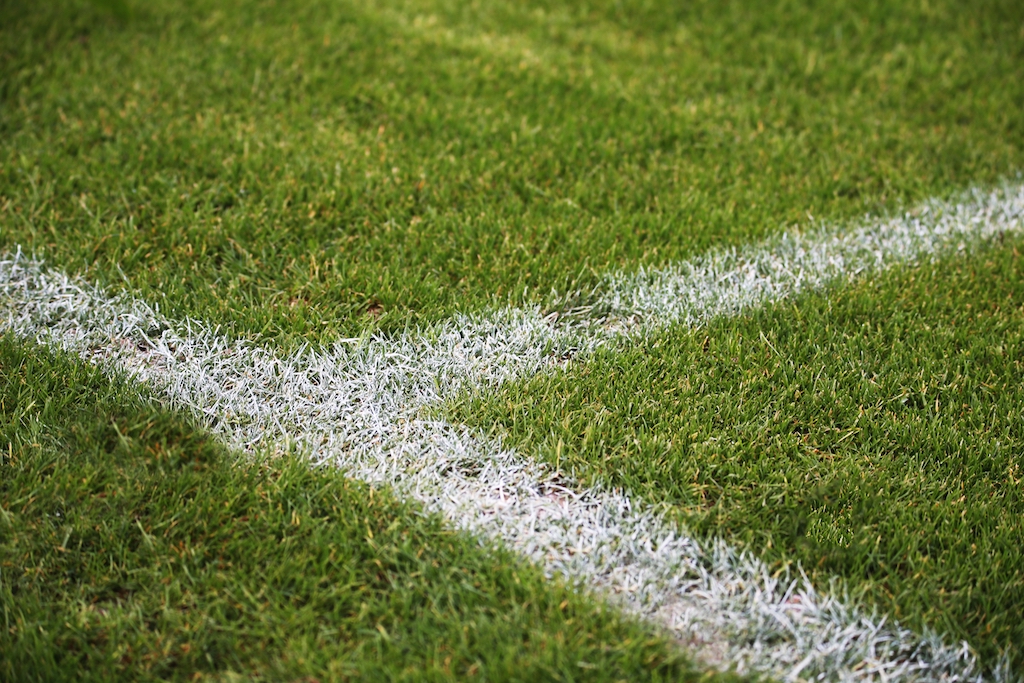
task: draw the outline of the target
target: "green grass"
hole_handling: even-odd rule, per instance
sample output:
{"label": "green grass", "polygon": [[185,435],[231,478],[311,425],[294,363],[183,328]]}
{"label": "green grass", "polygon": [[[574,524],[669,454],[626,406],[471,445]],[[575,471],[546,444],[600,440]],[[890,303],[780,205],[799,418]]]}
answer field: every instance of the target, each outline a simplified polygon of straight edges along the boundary
{"label": "green grass", "polygon": [[505,552],[483,548],[476,539],[446,529],[437,519],[330,470],[314,470],[293,455],[251,462],[226,452],[206,435],[138,396],[138,389],[80,362],[3,336],[0,340],[0,677],[4,681],[245,680],[703,680],[667,641],[554,582]]}
{"label": "green grass", "polygon": [[931,627],[950,639],[967,639],[990,666],[1005,652],[1019,672],[1024,660],[1024,438],[1024,243],[1007,238],[1005,244],[982,247],[976,254],[898,270],[834,291],[814,293],[733,319],[718,319],[700,330],[677,329],[505,388],[495,395],[470,396],[448,408],[455,419],[505,434],[509,445],[547,461],[583,483],[619,487],[660,506],[698,537],[723,537],[774,563],[800,562],[818,584],[825,586],[836,576],[851,595],[916,628]]}
{"label": "green grass", "polygon": [[443,2],[424,0],[242,2],[238,0],[168,0],[85,3],[80,0],[9,0],[0,7],[0,246],[21,245],[103,285],[129,288],[175,317],[191,315],[220,324],[231,334],[262,335],[286,346],[405,325],[498,303],[547,302],[550,292],[589,287],[609,268],[662,264],[718,245],[744,243],[814,217],[841,220],[1000,178],[1024,167],[1024,6],[1014,0],[901,2],[719,2],[655,3],[644,0]]}
{"label": "green grass", "polygon": [[[171,318],[191,316],[284,349],[380,329],[388,331],[502,303],[548,305],[593,285],[610,269],[661,265],[717,246],[746,244],[814,218],[842,221],[1012,177],[1024,167],[1024,5],[1014,0],[759,2],[332,0],[8,0],[0,4],[0,251],[20,245],[63,269],[155,302]],[[268,678],[621,678],[695,676],[663,640],[544,578],[508,554],[480,546],[411,506],[292,457],[241,463],[183,421],[85,365],[7,340],[0,341],[0,412],[7,449],[0,457],[0,678],[114,677],[255,674]],[[723,536],[777,563],[800,561],[823,586],[837,576],[854,595],[912,625],[968,639],[990,664],[1003,651],[1024,667],[1021,453],[1024,397],[1024,270],[1018,241],[938,264],[902,269],[845,290],[813,294],[695,332],[677,330],[449,408],[458,419],[499,432],[584,482],[627,487],[703,536]]]}

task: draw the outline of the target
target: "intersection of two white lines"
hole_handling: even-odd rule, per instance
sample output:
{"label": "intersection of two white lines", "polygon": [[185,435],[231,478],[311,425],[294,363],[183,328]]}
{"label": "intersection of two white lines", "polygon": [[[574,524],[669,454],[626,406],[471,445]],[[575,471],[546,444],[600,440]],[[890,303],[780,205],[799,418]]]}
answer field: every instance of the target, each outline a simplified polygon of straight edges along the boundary
{"label": "intersection of two white lines", "polygon": [[[486,389],[545,370],[568,352],[584,357],[597,347],[638,337],[671,324],[694,325],[866,272],[967,247],[1002,233],[1020,231],[1024,218],[1024,184],[985,193],[976,190],[950,202],[931,201],[905,216],[863,223],[847,232],[824,228],[737,251],[722,252],[657,271],[609,276],[594,294],[588,317],[542,317],[537,310],[506,309],[479,316],[459,316],[413,335],[347,340],[326,351],[305,351],[283,358],[263,348],[225,339],[203,323],[168,321],[150,306],[127,295],[113,296],[16,254],[0,264],[0,309],[7,315],[0,327],[124,369],[159,390],[168,405],[191,412],[232,447],[244,449],[295,447],[364,481],[388,484],[461,527],[502,542],[553,573],[612,597],[625,608],[668,627],[706,663],[794,679],[822,675],[831,679],[979,680],[979,667],[965,644],[949,647],[936,634],[919,635],[816,592],[804,580],[773,577],[756,558],[737,554],[723,543],[699,544],[621,491],[581,490],[549,469],[467,429],[428,417],[428,409],[467,391]],[[999,669],[996,678],[1010,678],[1009,670]]]}

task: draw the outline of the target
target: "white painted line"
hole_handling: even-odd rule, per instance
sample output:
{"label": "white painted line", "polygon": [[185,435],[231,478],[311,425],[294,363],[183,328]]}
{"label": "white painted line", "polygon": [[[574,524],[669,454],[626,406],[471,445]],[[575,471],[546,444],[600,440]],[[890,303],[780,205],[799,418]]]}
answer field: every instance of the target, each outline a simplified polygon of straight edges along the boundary
{"label": "white painted line", "polygon": [[587,317],[606,317],[616,327],[650,323],[658,327],[670,323],[698,325],[713,317],[732,314],[832,282],[957,249],[1002,233],[1019,229],[1022,185],[1005,185],[996,193],[966,192],[954,202],[928,201],[897,218],[869,220],[844,231],[825,224],[804,233],[788,233],[765,244],[719,252],[657,270],[609,275],[588,298],[594,302],[579,313]]}
{"label": "white painted line", "polygon": [[[791,679],[981,681],[979,665],[965,644],[947,645],[935,634],[918,635],[884,618],[866,614],[814,589],[801,577],[773,577],[761,562],[721,544],[702,545],[681,533],[651,509],[616,491],[580,490],[545,467],[467,429],[430,418],[429,409],[465,391],[494,388],[508,380],[540,372],[569,353],[586,353],[611,340],[675,322],[697,324],[862,272],[968,247],[1000,233],[1022,230],[1024,185],[1011,185],[990,193],[974,192],[950,203],[930,202],[904,217],[865,223],[850,232],[817,231],[742,250],[716,254],[657,272],[612,276],[592,296],[593,306],[558,320],[534,310],[507,309],[481,316],[460,316],[414,335],[340,343],[327,352],[303,351],[284,358],[240,341],[228,341],[202,323],[169,321],[148,305],[127,296],[113,296],[16,254],[0,264],[0,327],[125,369],[159,389],[171,406],[189,411],[232,446],[244,449],[298,447],[367,481],[388,484],[461,527],[499,540],[552,572],[603,592],[630,610],[666,626],[707,663]],[[1010,680],[1005,666],[994,677]]]}

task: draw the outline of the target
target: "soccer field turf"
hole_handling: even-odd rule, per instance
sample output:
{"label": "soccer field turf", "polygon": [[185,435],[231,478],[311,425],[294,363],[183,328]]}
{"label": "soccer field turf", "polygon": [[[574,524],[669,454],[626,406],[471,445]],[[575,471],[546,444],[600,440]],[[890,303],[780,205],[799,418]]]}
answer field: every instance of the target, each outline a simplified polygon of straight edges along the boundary
{"label": "soccer field turf", "polygon": [[1008,678],[1024,664],[1022,531],[1022,210],[1024,12],[1015,2],[826,4],[595,2],[66,2],[7,3],[0,10],[0,224],[4,319],[2,413],[7,444],[0,487],[0,648],[5,678],[46,680],[85,668],[97,677],[160,677],[588,679],[693,678],[719,668],[791,678]]}

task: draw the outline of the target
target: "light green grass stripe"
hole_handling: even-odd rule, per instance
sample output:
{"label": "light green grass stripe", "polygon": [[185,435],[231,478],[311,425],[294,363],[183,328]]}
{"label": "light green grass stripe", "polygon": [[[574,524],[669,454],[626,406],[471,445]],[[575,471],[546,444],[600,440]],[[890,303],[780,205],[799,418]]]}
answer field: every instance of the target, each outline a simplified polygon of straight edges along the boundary
{"label": "light green grass stripe", "polygon": [[[607,318],[560,325],[536,311],[507,309],[489,316],[459,317],[415,335],[352,340],[326,352],[302,352],[286,357],[226,339],[198,323],[174,324],[137,299],[117,298],[32,262],[14,259],[3,266],[8,328],[127,368],[160,387],[171,403],[197,414],[228,441],[243,447],[293,443],[365,480],[388,483],[463,527],[496,537],[554,572],[602,589],[629,608],[672,627],[705,661],[794,677],[976,680],[980,675],[966,646],[948,647],[934,633],[922,637],[882,618],[866,615],[803,582],[773,574],[765,564],[720,545],[707,548],[680,533],[657,512],[620,493],[576,488],[561,476],[463,428],[424,417],[428,408],[460,395],[540,371],[573,352],[591,350],[616,337],[635,320]],[[897,221],[865,222],[855,234],[889,234],[898,237],[890,246],[917,245],[901,252],[904,258],[925,257],[1005,231],[1020,231],[1024,188],[1012,185],[990,193],[977,192]],[[750,278],[746,266],[735,271],[736,254],[712,255],[690,265],[705,275],[699,312],[705,320],[737,309],[722,292],[745,293],[759,278],[779,286],[757,286],[761,299],[747,300],[750,306],[823,280],[811,277],[824,259],[812,238],[792,238],[803,246],[772,256],[772,244],[744,252],[742,259],[785,264]],[[847,256],[853,265],[864,248],[835,234],[817,233],[833,258]],[[894,262],[883,254],[867,265],[881,267]]]}

